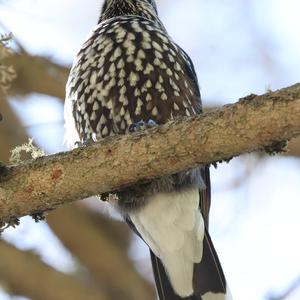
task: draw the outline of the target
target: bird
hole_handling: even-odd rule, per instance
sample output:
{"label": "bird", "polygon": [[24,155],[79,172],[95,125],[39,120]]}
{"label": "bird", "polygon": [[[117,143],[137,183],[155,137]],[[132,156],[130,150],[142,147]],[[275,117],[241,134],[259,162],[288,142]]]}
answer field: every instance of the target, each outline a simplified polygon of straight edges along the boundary
{"label": "bird", "polygon": [[[75,56],[66,87],[66,97],[64,110],[66,134],[66,139],[70,145],[85,144],[103,139],[109,136],[123,135],[161,125],[177,118],[194,116],[202,113],[202,105],[199,85],[193,62],[185,51],[171,38],[159,17],[156,2],[152,0],[105,0],[96,26]],[[149,247],[158,300],[225,300],[231,297],[221,265],[209,234],[209,216],[211,193],[209,166],[197,166],[197,167],[150,181],[141,183],[116,191],[117,199],[114,204],[130,227]]]}

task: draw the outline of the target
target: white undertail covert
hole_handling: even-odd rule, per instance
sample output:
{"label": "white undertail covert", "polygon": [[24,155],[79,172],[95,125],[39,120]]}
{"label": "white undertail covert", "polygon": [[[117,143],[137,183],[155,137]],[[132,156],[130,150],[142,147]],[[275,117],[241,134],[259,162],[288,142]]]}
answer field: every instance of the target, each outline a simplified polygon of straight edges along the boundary
{"label": "white undertail covert", "polygon": [[177,294],[182,297],[186,297],[194,293],[192,285],[193,279],[193,271],[194,263],[198,263],[201,261],[203,249],[202,244],[204,233],[204,224],[202,216],[199,209],[199,192],[198,187],[184,191],[168,193],[161,193],[151,196],[146,206],[135,212],[130,213],[130,217],[137,229],[156,256],[160,258],[166,270],[173,288]]}

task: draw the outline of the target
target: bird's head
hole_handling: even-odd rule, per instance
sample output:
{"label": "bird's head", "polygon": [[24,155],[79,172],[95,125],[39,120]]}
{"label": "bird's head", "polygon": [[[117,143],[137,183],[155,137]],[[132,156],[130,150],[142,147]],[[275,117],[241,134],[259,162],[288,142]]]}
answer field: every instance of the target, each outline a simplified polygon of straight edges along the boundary
{"label": "bird's head", "polygon": [[158,18],[157,13],[157,9],[156,5],[155,0],[105,0],[102,7],[100,18],[99,22],[115,17],[129,15],[135,15],[144,17],[155,21]]}

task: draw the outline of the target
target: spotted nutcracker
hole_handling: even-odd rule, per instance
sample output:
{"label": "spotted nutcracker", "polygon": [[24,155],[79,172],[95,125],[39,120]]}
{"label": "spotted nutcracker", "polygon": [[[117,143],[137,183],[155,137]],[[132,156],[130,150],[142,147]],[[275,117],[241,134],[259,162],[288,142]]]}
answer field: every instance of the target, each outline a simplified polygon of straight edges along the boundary
{"label": "spotted nutcracker", "polygon": [[[76,57],[68,80],[65,107],[66,137],[70,143],[78,142],[83,143],[99,140],[112,135],[122,134],[160,124],[177,117],[199,114],[202,110],[199,88],[193,64],[189,57],[170,37],[158,16],[155,0],[106,0],[103,5],[98,24],[80,50]],[[149,245],[157,291],[160,300],[193,299],[213,300],[230,299],[222,269],[208,232],[208,217],[210,205],[210,180],[208,167],[204,166],[158,179],[146,184],[139,184],[118,192],[118,208],[131,228]]]}

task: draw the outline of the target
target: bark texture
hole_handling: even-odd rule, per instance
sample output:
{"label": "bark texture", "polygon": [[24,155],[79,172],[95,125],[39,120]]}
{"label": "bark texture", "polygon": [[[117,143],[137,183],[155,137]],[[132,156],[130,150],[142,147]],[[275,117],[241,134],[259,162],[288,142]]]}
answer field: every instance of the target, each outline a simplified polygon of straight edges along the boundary
{"label": "bark texture", "polygon": [[[65,86],[70,69],[69,67],[55,63],[50,58],[37,56],[33,56],[23,51],[19,53],[13,53],[3,61],[8,65],[12,65],[17,72],[18,76],[12,83],[11,88],[8,90],[9,96],[17,97],[21,102],[24,95],[29,95],[33,93],[39,93],[56,97],[64,102],[65,94]],[[7,100],[0,98],[0,111],[4,117],[4,121],[0,127],[0,140],[4,140],[7,141],[6,145],[1,145],[0,154],[0,160],[7,161],[9,152],[16,144],[15,142],[16,138],[12,135],[18,134],[21,129],[14,124],[18,124],[14,122],[15,117],[13,112],[8,112],[5,108],[1,110],[1,103],[7,101]],[[300,157],[300,137],[292,141],[289,146],[290,151],[286,153],[286,155]],[[7,132],[12,132],[15,134],[7,136]]]}
{"label": "bark texture", "polygon": [[120,189],[138,182],[173,173],[201,164],[207,164],[218,161],[225,160],[243,153],[254,151],[270,145],[278,141],[290,139],[300,134],[300,84],[274,92],[270,92],[261,96],[251,95],[242,99],[238,102],[196,117],[173,121],[163,126],[157,127],[147,131],[124,136],[109,138],[95,144],[68,152],[40,158],[33,161],[27,161],[17,166],[2,168],[2,174],[0,178],[0,219],[2,223],[9,222],[18,217],[53,209],[65,203],[91,196]]}

